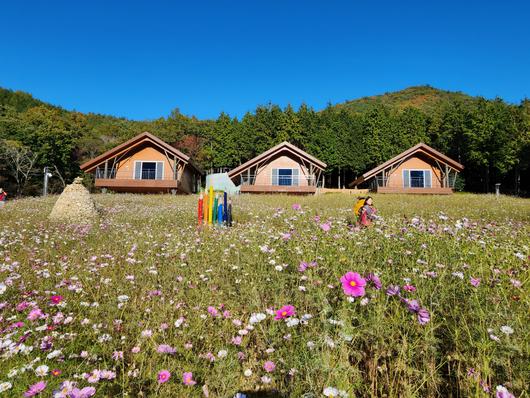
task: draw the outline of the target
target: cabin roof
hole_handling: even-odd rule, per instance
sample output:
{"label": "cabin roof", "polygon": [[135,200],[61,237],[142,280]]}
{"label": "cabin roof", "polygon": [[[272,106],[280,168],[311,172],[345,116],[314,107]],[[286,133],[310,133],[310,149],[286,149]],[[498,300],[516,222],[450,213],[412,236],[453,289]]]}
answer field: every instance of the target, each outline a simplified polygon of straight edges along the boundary
{"label": "cabin roof", "polygon": [[419,153],[425,154],[429,157],[433,158],[440,162],[449,166],[459,172],[463,170],[464,166],[424,143],[418,143],[418,144],[410,148],[378,166],[368,171],[348,185],[355,186],[360,184],[367,180],[372,178],[380,172],[410,156]]}
{"label": "cabin roof", "polygon": [[200,173],[203,174],[203,171],[192,161],[190,157],[149,132],[143,132],[123,143],[84,163],[79,168],[85,172],[89,172],[99,165],[123,151],[137,146],[144,142],[148,142],[161,149],[175,156],[185,163],[190,165]]}
{"label": "cabin roof", "polygon": [[236,177],[246,170],[264,160],[271,157],[280,152],[285,151],[289,152],[295,155],[304,159],[315,166],[319,169],[324,170],[327,166],[326,164],[315,157],[311,155],[292,144],[285,141],[271,148],[266,151],[235,168],[228,173],[229,178],[233,178]]}

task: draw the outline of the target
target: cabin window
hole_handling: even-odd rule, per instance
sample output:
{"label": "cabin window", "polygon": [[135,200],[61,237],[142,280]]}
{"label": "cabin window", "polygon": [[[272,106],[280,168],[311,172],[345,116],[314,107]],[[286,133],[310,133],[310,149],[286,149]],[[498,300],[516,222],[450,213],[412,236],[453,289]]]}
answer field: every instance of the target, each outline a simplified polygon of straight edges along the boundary
{"label": "cabin window", "polygon": [[403,172],[403,188],[431,188],[431,170],[414,170],[405,169]]}
{"label": "cabin window", "polygon": [[279,186],[298,186],[299,169],[287,168],[272,169],[272,185]]}
{"label": "cabin window", "polygon": [[163,162],[157,161],[135,161],[135,172],[134,177],[135,179],[150,180],[159,180],[163,179],[163,174],[164,166]]}

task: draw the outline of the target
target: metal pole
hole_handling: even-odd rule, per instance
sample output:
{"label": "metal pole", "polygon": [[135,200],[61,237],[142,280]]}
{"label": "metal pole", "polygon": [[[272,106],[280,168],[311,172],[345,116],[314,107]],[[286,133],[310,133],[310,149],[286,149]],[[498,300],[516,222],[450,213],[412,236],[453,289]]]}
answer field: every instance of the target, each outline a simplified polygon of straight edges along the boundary
{"label": "metal pole", "polygon": [[500,195],[500,185],[501,185],[500,183],[496,183],[495,186],[495,192],[497,199]]}
{"label": "metal pole", "polygon": [[44,183],[43,192],[43,196],[47,196],[48,184],[48,166],[44,167]]}

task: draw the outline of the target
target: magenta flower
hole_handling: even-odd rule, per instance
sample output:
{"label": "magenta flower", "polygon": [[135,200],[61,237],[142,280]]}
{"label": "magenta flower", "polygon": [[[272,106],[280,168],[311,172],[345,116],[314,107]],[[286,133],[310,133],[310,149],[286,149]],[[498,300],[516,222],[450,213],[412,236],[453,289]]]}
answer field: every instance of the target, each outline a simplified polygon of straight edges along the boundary
{"label": "magenta flower", "polygon": [[163,383],[167,382],[170,378],[171,377],[171,373],[167,370],[162,370],[158,373],[157,377],[158,383],[162,384]]}
{"label": "magenta flower", "polygon": [[50,301],[54,304],[59,304],[63,299],[63,297],[59,295],[53,295],[50,297]]}
{"label": "magenta flower", "polygon": [[413,299],[403,299],[403,300],[407,306],[407,307],[411,312],[416,313],[420,310],[420,305],[418,301]]}
{"label": "magenta flower", "polygon": [[32,397],[41,393],[46,387],[47,383],[43,381],[40,381],[30,386],[28,390],[24,393],[24,397]]}
{"label": "magenta flower", "polygon": [[308,267],[308,263],[303,261],[299,263],[298,271],[300,272],[304,272],[307,268]]}
{"label": "magenta flower", "polygon": [[188,386],[192,386],[196,384],[196,381],[193,380],[193,376],[192,372],[184,372],[183,375],[183,384]]}
{"label": "magenta flower", "polygon": [[302,208],[300,204],[293,204],[292,207],[293,210],[298,211],[302,209],[300,208]]}
{"label": "magenta flower", "polygon": [[263,366],[266,372],[270,373],[274,371],[276,367],[275,363],[272,361],[266,361]]}
{"label": "magenta flower", "polygon": [[478,287],[480,285],[481,279],[479,278],[475,278],[471,277],[470,280],[471,285],[474,287]]}
{"label": "magenta flower", "polygon": [[89,398],[96,394],[96,389],[93,387],[86,387],[81,389],[75,388],[74,388],[68,393],[68,397],[71,398]]}
{"label": "magenta flower", "polygon": [[408,284],[407,284],[403,286],[403,290],[404,290],[408,292],[412,292],[416,291],[416,287],[412,285]]}
{"label": "magenta flower", "polygon": [[365,292],[364,288],[366,284],[366,280],[359,275],[358,273],[349,271],[340,278],[344,293],[349,296],[360,297],[364,296]]}
{"label": "magenta flower", "polygon": [[296,314],[295,307],[291,305],[284,305],[278,310],[276,312],[275,320],[285,319]]}

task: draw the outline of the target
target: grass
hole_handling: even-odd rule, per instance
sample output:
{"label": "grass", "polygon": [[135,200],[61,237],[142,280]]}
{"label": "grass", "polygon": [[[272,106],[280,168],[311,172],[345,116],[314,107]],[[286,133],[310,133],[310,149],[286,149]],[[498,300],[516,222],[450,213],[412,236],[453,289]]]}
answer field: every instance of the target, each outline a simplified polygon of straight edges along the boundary
{"label": "grass", "polygon": [[[57,197],[25,199],[8,203],[0,212],[1,323],[0,382],[9,382],[5,396],[19,396],[41,379],[47,383],[43,396],[50,396],[64,381],[74,381],[80,387],[94,386],[97,396],[193,396],[231,397],[238,392],[276,396],[317,397],[330,392],[349,396],[422,397],[492,396],[498,384],[520,397],[530,390],[529,309],[530,200],[469,194],[447,196],[374,196],[381,219],[372,228],[359,230],[349,225],[354,198],[340,193],[309,197],[269,196],[243,196],[234,198],[234,228],[197,228],[195,218],[196,196],[95,195],[93,196],[103,212],[99,222],[91,227],[50,224],[46,219]],[[368,282],[365,296],[352,299],[345,295],[338,279],[349,270],[363,275],[376,274],[382,282],[381,290]],[[287,303],[295,307],[297,321],[274,320],[274,311]],[[405,300],[414,300],[429,313],[430,321],[420,325],[417,314],[410,311]],[[172,375],[167,383],[157,383],[157,373],[168,369]],[[182,372],[193,372],[194,386],[182,385]],[[390,285],[401,286],[401,298],[385,294]],[[300,273],[299,263],[313,261],[317,264]],[[251,314],[266,314],[261,322],[251,323]],[[26,319],[37,308],[43,312],[36,320]],[[158,353],[162,343],[175,350],[171,353]],[[266,360],[276,364],[273,372],[264,370]],[[61,295],[60,304],[50,303],[51,295]],[[332,228],[326,233],[320,225],[329,221]],[[294,202],[302,205],[302,211],[292,210]],[[481,279],[477,287],[471,285],[471,278]],[[415,291],[404,291],[404,285],[414,286]],[[61,375],[50,374],[56,368]]]}

